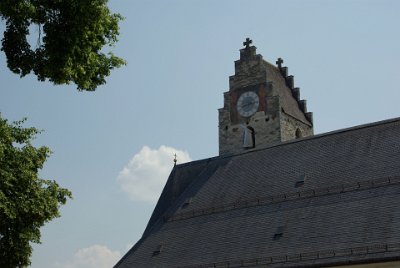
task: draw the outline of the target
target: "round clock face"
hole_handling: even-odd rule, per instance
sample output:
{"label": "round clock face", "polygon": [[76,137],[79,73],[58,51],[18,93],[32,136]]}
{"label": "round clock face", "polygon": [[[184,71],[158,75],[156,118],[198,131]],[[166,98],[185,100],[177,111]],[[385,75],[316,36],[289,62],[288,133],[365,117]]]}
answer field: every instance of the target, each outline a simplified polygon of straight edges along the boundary
{"label": "round clock face", "polygon": [[248,117],[252,115],[256,112],[257,112],[259,105],[259,98],[258,96],[255,92],[249,91],[242,94],[241,95],[238,100],[237,105],[237,110],[241,116],[246,117]]}

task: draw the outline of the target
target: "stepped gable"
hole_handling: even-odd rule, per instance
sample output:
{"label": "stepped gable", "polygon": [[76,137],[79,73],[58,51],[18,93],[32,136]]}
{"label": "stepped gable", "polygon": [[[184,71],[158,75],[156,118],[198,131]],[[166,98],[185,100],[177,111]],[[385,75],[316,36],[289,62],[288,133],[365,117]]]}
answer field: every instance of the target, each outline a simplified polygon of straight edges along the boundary
{"label": "stepped gable", "polygon": [[286,67],[278,68],[267,62],[267,75],[269,75],[275,86],[279,88],[279,92],[282,96],[281,100],[282,100],[281,104],[283,109],[283,112],[298,119],[304,123],[310,125],[313,123],[312,117],[312,113],[307,111],[306,100],[300,100],[300,89],[295,87],[294,86],[294,76],[292,75],[288,76],[287,74],[288,68]]}
{"label": "stepped gable", "polygon": [[307,111],[306,100],[300,100],[300,89],[294,85],[294,75],[288,75],[288,67],[282,67],[283,60],[280,57],[276,62],[278,67],[264,60],[262,55],[256,53],[256,46],[250,46],[240,50],[240,59],[235,62],[235,75],[229,77],[230,83],[230,91],[246,86],[255,85],[265,82],[272,85],[274,91],[280,98],[283,111],[287,114],[298,119],[304,123],[312,126],[312,113]]}
{"label": "stepped gable", "polygon": [[240,49],[240,59],[235,61],[235,74],[229,77],[229,91],[224,92],[224,100],[223,107],[219,109],[219,119],[218,123],[219,137],[219,155],[232,155],[269,146],[290,140],[313,135],[313,126],[312,113],[307,111],[306,101],[300,99],[300,89],[294,86],[294,77],[288,74],[288,68],[282,66],[283,60],[278,58],[277,67],[264,60],[262,56],[256,53],[256,47],[249,45],[253,42],[248,37],[243,44],[244,48]]}
{"label": "stepped gable", "polygon": [[396,260],[400,259],[400,211],[398,207],[400,200],[400,118],[389,120],[290,141],[260,149],[230,156],[221,156],[175,166],[170,176],[143,237],[121,260],[115,267],[121,268],[142,267],[271,267],[314,267]]}
{"label": "stepped gable", "polygon": [[286,67],[282,70],[271,64],[265,61],[264,60],[266,68],[268,80],[271,80],[274,87],[281,93],[280,96],[283,112],[289,115],[298,119],[302,122],[308,125],[312,126],[312,117],[309,117],[311,113],[308,113],[306,105],[306,100],[300,100],[300,89],[294,87],[294,76],[287,76],[287,72],[288,68]]}

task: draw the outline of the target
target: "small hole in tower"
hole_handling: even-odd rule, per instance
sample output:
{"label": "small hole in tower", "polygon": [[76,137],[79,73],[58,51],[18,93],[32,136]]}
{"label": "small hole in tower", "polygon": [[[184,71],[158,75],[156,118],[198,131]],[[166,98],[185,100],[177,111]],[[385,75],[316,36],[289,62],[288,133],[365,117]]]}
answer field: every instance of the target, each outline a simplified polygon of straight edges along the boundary
{"label": "small hole in tower", "polygon": [[265,118],[265,122],[267,122],[271,119],[268,117],[267,117]]}
{"label": "small hole in tower", "polygon": [[225,126],[225,130],[228,130],[228,126]]}
{"label": "small hole in tower", "polygon": [[296,138],[301,138],[302,136],[302,135],[301,131],[298,127],[295,134],[296,136]]}

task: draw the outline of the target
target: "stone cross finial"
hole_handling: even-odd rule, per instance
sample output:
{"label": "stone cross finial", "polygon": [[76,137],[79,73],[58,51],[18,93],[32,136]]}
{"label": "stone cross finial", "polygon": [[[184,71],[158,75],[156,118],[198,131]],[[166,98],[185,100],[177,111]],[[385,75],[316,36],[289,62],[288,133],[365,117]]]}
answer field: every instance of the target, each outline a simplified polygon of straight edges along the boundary
{"label": "stone cross finial", "polygon": [[252,43],[252,40],[250,38],[246,38],[246,40],[247,41],[243,42],[243,44],[247,50],[249,48],[251,43]]}
{"label": "stone cross finial", "polygon": [[282,68],[282,63],[284,62],[282,58],[278,58],[277,62],[276,60],[276,64],[277,64],[279,69]]}

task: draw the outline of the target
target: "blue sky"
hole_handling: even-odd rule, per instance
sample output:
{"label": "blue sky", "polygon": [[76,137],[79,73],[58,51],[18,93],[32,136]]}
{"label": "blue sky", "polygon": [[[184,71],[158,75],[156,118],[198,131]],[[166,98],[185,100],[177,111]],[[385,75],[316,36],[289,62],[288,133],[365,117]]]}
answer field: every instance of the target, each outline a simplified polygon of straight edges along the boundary
{"label": "blue sky", "polygon": [[[113,0],[109,4],[112,10],[124,16],[119,41],[113,49],[116,54],[127,60],[128,65],[112,72],[105,86],[100,86],[96,92],[78,92],[74,86],[54,86],[48,82],[38,82],[32,75],[21,79],[7,69],[4,55],[0,53],[0,113],[10,121],[28,117],[27,126],[35,126],[46,131],[35,140],[36,145],[47,145],[54,151],[41,173],[42,177],[57,180],[62,186],[70,189],[75,197],[62,208],[62,217],[47,224],[42,230],[42,244],[34,246],[32,268],[52,268],[111,267],[141,235],[155,204],[154,200],[173,166],[173,153],[177,153],[180,162],[211,157],[218,155],[217,109],[223,106],[223,93],[229,89],[228,77],[234,74],[234,61],[239,58],[239,51],[245,38],[250,37],[264,59],[272,63],[282,57],[308,105],[308,110],[314,112],[314,133],[320,133],[400,116],[399,98],[400,54],[400,29],[400,1],[309,1],[257,1],[219,0],[121,1]],[[89,263],[92,257],[101,263]],[[0,30],[5,30],[3,21]]]}

